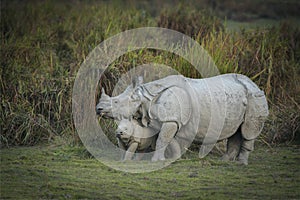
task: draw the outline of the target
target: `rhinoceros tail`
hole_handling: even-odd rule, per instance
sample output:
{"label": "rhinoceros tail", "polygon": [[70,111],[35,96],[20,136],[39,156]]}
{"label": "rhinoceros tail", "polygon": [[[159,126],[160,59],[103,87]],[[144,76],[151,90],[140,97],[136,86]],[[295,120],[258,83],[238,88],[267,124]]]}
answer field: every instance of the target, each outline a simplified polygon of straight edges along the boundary
{"label": "rhinoceros tail", "polygon": [[264,123],[269,113],[268,110],[268,106],[266,97],[263,91],[259,89],[259,88],[252,80],[247,77],[246,76],[237,74],[236,77],[239,82],[243,85],[247,92],[247,103],[246,110],[244,118],[244,121],[241,127],[242,134],[245,139],[250,140],[255,139],[261,132],[264,125]]}

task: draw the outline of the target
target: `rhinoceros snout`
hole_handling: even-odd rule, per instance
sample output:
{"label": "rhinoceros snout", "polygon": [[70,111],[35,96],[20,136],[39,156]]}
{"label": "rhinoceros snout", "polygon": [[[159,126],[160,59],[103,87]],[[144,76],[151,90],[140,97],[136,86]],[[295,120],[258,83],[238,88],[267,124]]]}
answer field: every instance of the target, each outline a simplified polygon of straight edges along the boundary
{"label": "rhinoceros snout", "polygon": [[123,132],[121,131],[117,131],[116,133],[116,137],[119,138],[121,138],[121,135],[123,135]]}
{"label": "rhinoceros snout", "polygon": [[96,114],[100,115],[104,109],[103,107],[97,107],[96,110]]}

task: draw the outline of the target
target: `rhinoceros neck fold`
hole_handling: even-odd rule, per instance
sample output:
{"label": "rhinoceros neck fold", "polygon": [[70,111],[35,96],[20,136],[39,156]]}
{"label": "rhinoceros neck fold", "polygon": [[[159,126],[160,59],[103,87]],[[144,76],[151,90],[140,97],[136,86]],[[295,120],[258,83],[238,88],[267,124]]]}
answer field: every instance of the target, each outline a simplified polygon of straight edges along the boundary
{"label": "rhinoceros neck fold", "polygon": [[185,88],[185,77],[181,75],[173,75],[151,82],[147,83],[143,85],[143,89],[147,91],[150,96],[154,97],[160,94],[167,89],[174,86],[179,87]]}

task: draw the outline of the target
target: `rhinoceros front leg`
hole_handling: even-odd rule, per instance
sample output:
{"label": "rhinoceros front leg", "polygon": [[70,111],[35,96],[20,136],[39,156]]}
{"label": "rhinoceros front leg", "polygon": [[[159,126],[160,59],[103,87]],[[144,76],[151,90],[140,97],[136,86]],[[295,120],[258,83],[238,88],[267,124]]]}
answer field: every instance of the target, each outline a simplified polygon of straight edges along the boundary
{"label": "rhinoceros front leg", "polygon": [[137,153],[137,154],[134,159],[134,160],[138,161],[142,160],[142,159],[144,156],[146,152],[146,150],[144,150],[142,151]]}
{"label": "rhinoceros front leg", "polygon": [[241,146],[243,139],[240,131],[237,131],[235,134],[228,138],[227,143],[227,149],[225,154],[223,155],[222,160],[225,161],[234,161],[238,155],[240,151]]}
{"label": "rhinoceros front leg", "polygon": [[138,146],[138,143],[137,142],[133,142],[128,148],[126,152],[124,157],[124,161],[128,160],[132,160],[132,158],[134,154],[135,153]]}
{"label": "rhinoceros front leg", "polygon": [[174,137],[171,141],[170,145],[169,145],[171,152],[171,158],[173,159],[177,159],[181,157],[181,148],[178,142]]}
{"label": "rhinoceros front leg", "polygon": [[250,152],[254,150],[254,144],[255,140],[253,139],[254,140],[249,140],[243,139],[242,145],[239,153],[238,159],[238,163],[246,165],[248,165],[248,159]]}
{"label": "rhinoceros front leg", "polygon": [[[123,150],[126,151],[126,148],[124,144],[120,138],[117,138],[118,143],[118,147]],[[124,159],[124,155],[122,150],[122,154],[120,160],[123,160]]]}
{"label": "rhinoceros front leg", "polygon": [[126,148],[123,142],[118,138],[117,137],[118,147],[122,149],[122,150],[126,150]]}
{"label": "rhinoceros front leg", "polygon": [[174,137],[177,131],[177,124],[174,122],[164,122],[162,126],[157,140],[156,143],[156,150],[152,158],[152,161],[165,160],[165,156],[164,154],[167,146],[171,141]]}

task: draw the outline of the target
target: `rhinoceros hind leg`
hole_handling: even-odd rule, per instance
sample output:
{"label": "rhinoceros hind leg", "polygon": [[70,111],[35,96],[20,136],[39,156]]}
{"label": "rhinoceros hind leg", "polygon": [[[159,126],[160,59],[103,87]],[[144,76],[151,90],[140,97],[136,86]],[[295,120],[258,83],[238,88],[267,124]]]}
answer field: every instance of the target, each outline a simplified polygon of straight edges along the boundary
{"label": "rhinoceros hind leg", "polygon": [[228,137],[227,144],[227,148],[226,153],[222,156],[222,160],[225,161],[234,161],[238,155],[240,151],[241,146],[243,139],[240,131],[239,129],[236,133],[229,138]]}
{"label": "rhinoceros hind leg", "polygon": [[248,159],[250,152],[254,150],[254,141],[256,140],[249,140],[243,139],[243,141],[239,154],[238,159],[238,163],[246,165],[248,165]]}

